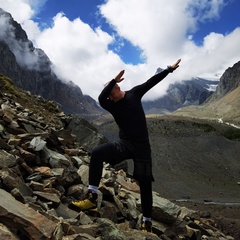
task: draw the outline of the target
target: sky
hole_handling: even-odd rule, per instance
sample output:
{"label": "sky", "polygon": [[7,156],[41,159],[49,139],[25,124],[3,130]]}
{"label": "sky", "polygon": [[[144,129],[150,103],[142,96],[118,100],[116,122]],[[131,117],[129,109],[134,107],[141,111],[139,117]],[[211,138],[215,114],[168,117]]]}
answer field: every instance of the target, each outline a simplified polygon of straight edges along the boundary
{"label": "sky", "polygon": [[62,81],[72,81],[80,87],[83,93],[91,96],[96,100],[105,83],[114,78],[121,70],[125,69],[124,81],[120,85],[123,90],[127,90],[136,85],[142,83],[154,75],[159,67],[163,69],[172,64],[180,58],[182,59],[180,66],[177,70],[169,75],[145,96],[146,100],[158,98],[164,95],[170,83],[177,81],[186,80],[196,77],[204,77],[210,79],[219,79],[226,69],[240,60],[240,0],[235,0],[0,0],[0,7],[11,14],[14,19],[21,25],[36,48],[41,48],[51,59],[53,70]]}

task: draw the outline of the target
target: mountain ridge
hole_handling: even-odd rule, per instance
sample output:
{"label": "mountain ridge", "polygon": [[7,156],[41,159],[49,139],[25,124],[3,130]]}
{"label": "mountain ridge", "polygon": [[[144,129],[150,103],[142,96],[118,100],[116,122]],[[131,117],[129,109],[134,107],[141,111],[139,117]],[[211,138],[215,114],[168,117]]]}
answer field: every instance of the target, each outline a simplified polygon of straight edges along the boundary
{"label": "mountain ridge", "polygon": [[75,85],[73,82],[65,83],[58,78],[51,69],[52,64],[50,60],[43,50],[35,48],[30,40],[28,40],[26,32],[22,28],[11,16],[11,15],[0,8],[0,18],[4,19],[9,24],[5,24],[6,27],[0,36],[0,72],[11,78],[18,87],[43,97],[46,99],[53,100],[61,104],[65,112],[79,114],[92,114],[101,113],[102,109],[98,105],[92,97],[83,94],[79,86]]}
{"label": "mountain ridge", "polygon": [[240,88],[240,60],[231,67],[226,70],[221,77],[218,85],[216,90],[202,105],[198,106],[190,106],[177,109],[176,111],[171,114],[181,116],[189,116],[208,119],[213,119],[217,121],[220,120],[224,122],[227,122],[238,125],[240,128],[240,94],[239,96]]}

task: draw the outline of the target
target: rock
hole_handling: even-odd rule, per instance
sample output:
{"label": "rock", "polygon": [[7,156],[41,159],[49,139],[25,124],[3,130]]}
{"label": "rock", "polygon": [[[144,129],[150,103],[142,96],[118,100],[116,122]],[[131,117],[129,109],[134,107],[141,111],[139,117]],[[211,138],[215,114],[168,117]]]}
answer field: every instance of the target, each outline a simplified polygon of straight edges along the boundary
{"label": "rock", "polygon": [[40,136],[36,136],[38,137],[34,137],[31,141],[30,144],[30,148],[31,148],[36,151],[40,151],[41,150],[45,147],[46,143],[46,141],[42,140]]}
{"label": "rock", "polygon": [[116,179],[117,184],[118,183],[124,188],[131,191],[135,192],[140,193],[140,189],[138,185],[137,186],[136,182],[133,182],[129,181],[131,179],[127,179],[129,180],[127,181],[126,180],[122,178],[117,178],[119,179]]}
{"label": "rock", "polygon": [[79,215],[79,213],[70,209],[65,205],[61,203],[60,203],[58,207],[55,209],[59,217],[62,217],[64,219],[72,219],[70,218],[76,219]]}
{"label": "rock", "polygon": [[81,178],[82,183],[87,186],[88,184],[88,179],[89,173],[88,175],[89,167],[86,165],[82,164],[79,169],[78,172],[78,173]]}
{"label": "rock", "polygon": [[60,198],[56,195],[58,194],[49,193],[43,192],[35,191],[34,190],[33,195],[36,195],[38,198],[43,200],[56,207],[59,206],[60,202]]}
{"label": "rock", "polygon": [[7,227],[0,223],[0,239],[3,240],[18,240],[20,239],[7,228]]}
{"label": "rock", "polygon": [[116,226],[109,220],[104,218],[101,218],[96,221],[99,223],[99,227],[102,234],[103,239],[108,240],[113,240],[111,239],[120,240],[125,240],[127,239],[122,232],[120,232]]}
{"label": "rock", "polygon": [[166,199],[160,197],[159,194],[155,193],[153,193],[153,211],[152,215],[153,219],[154,219],[161,222],[171,224],[169,223],[174,223],[180,214],[181,212],[181,208],[177,205]]}
{"label": "rock", "polygon": [[93,125],[89,124],[85,119],[81,117],[76,115],[77,116],[73,116],[67,128],[67,129],[71,129],[71,132],[76,135],[76,139],[81,145],[85,149],[89,151],[94,147],[102,143],[106,142],[106,139],[102,136],[104,135],[99,134],[96,129]]}
{"label": "rock", "polygon": [[5,167],[11,167],[15,165],[16,165],[17,162],[16,157],[11,154],[10,154],[4,150],[0,150],[0,160],[1,158],[0,165],[0,169],[4,168]]}
{"label": "rock", "polygon": [[22,235],[27,237],[30,239],[49,239],[51,238],[56,227],[56,224],[37,212],[28,207],[16,200],[7,192],[1,189],[0,190],[0,215],[2,220],[4,220],[4,224],[14,231],[18,230]]}

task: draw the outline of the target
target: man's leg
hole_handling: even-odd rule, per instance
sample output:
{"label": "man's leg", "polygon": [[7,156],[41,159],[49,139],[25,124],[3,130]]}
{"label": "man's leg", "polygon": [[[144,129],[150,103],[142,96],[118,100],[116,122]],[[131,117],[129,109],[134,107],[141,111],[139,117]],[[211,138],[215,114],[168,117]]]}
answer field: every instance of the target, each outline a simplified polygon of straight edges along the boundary
{"label": "man's leg", "polygon": [[97,208],[98,188],[101,179],[103,166],[103,162],[109,162],[113,161],[113,156],[114,148],[112,143],[106,143],[108,144],[103,144],[94,148],[91,154],[91,156],[89,168],[89,183],[87,196],[82,200],[76,201],[74,201],[70,204],[81,209],[82,210],[94,209]]}
{"label": "man's leg", "polygon": [[[146,231],[151,232],[152,224],[151,220],[152,210],[153,199],[152,192],[152,181],[154,181],[154,179],[152,173],[152,165],[151,154],[150,150],[146,149],[148,151],[143,151],[142,154],[145,158],[135,158],[134,161],[134,171],[133,176],[139,183],[141,195],[141,203],[143,216],[141,229],[143,230],[141,231]],[[142,150],[146,150],[143,147]],[[146,154],[145,156],[143,155]]]}
{"label": "man's leg", "polygon": [[94,148],[91,154],[91,159],[89,169],[89,185],[96,186],[100,185],[99,184],[101,179],[103,166],[103,162],[109,163],[113,166],[120,163],[125,160],[131,158],[132,158],[133,151],[133,147],[128,143],[121,141],[119,142],[107,143]]}
{"label": "man's leg", "polygon": [[142,178],[144,179],[139,180],[139,184],[141,193],[141,200],[142,210],[143,216],[149,219],[151,218],[152,210],[153,199],[152,192],[152,180],[150,178],[146,179]]}
{"label": "man's leg", "polygon": [[153,200],[152,191],[152,180],[153,179],[149,178],[144,179],[144,178],[139,181],[140,190],[141,194],[141,200],[142,212],[143,216],[141,230],[144,231],[151,232],[152,230],[152,219],[151,221],[152,209]]}
{"label": "man's leg", "polygon": [[87,197],[83,200],[78,201],[74,201],[73,200],[72,205],[76,206],[82,210],[92,209],[97,207],[97,197],[98,188],[102,175],[103,164],[104,162],[109,163],[113,165],[117,164],[124,160],[129,156],[130,152],[128,148],[128,147],[123,144],[117,143],[106,143],[94,148],[91,154],[91,158],[89,168],[89,180],[88,193]]}
{"label": "man's leg", "polygon": [[91,154],[91,158],[89,168],[89,185],[91,185],[97,187],[98,187],[101,179],[102,174],[103,164],[105,162],[110,163],[114,161],[114,151],[115,153],[114,144],[112,143],[106,143],[94,148]]}

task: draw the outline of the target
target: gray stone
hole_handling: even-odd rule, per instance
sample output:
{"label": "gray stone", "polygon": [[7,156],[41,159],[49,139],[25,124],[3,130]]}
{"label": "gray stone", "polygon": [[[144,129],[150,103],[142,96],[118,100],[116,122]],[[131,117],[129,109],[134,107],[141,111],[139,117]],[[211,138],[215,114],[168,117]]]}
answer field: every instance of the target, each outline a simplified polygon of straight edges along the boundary
{"label": "gray stone", "polygon": [[0,160],[1,158],[0,165],[0,169],[6,167],[10,167],[14,166],[17,162],[16,157],[11,154],[10,154],[4,150],[0,150]]}
{"label": "gray stone", "polygon": [[37,191],[35,191],[34,190],[33,195],[35,195],[40,198],[40,199],[48,202],[52,202],[52,203],[55,207],[59,205],[60,203],[60,199],[58,195],[54,193],[50,193]]}
{"label": "gray stone", "polygon": [[7,192],[1,189],[0,190],[0,216],[3,222],[3,218],[5,225],[16,230],[17,230],[30,239],[49,239],[51,238],[56,227],[56,224],[35,211],[16,200]]}
{"label": "gray stone", "polygon": [[46,141],[42,140],[40,136],[36,136],[38,137],[34,137],[31,141],[30,144],[30,148],[31,148],[36,151],[39,151],[43,149],[46,145]]}
{"label": "gray stone", "polygon": [[70,209],[65,205],[61,203],[60,203],[58,207],[55,209],[59,217],[62,217],[63,219],[76,218],[79,216],[79,213]]}
{"label": "gray stone", "polygon": [[70,166],[71,163],[69,161],[64,155],[57,152],[51,150],[46,147],[44,147],[43,152],[45,156],[46,159],[48,159],[48,161],[52,168],[61,168],[65,166]]}
{"label": "gray stone", "polygon": [[152,218],[158,221],[166,223],[171,223],[175,222],[181,212],[181,208],[177,205],[166,199],[161,197],[157,193],[153,192],[153,207]]}
{"label": "gray stone", "polygon": [[78,173],[81,178],[82,183],[87,186],[88,184],[88,179],[89,173],[88,175],[89,169],[90,168],[86,165],[81,165],[78,171]]}
{"label": "gray stone", "polygon": [[111,221],[105,218],[100,218],[96,221],[100,224],[99,228],[101,232],[103,239],[108,240],[127,240],[127,237],[121,232],[118,229]]}

